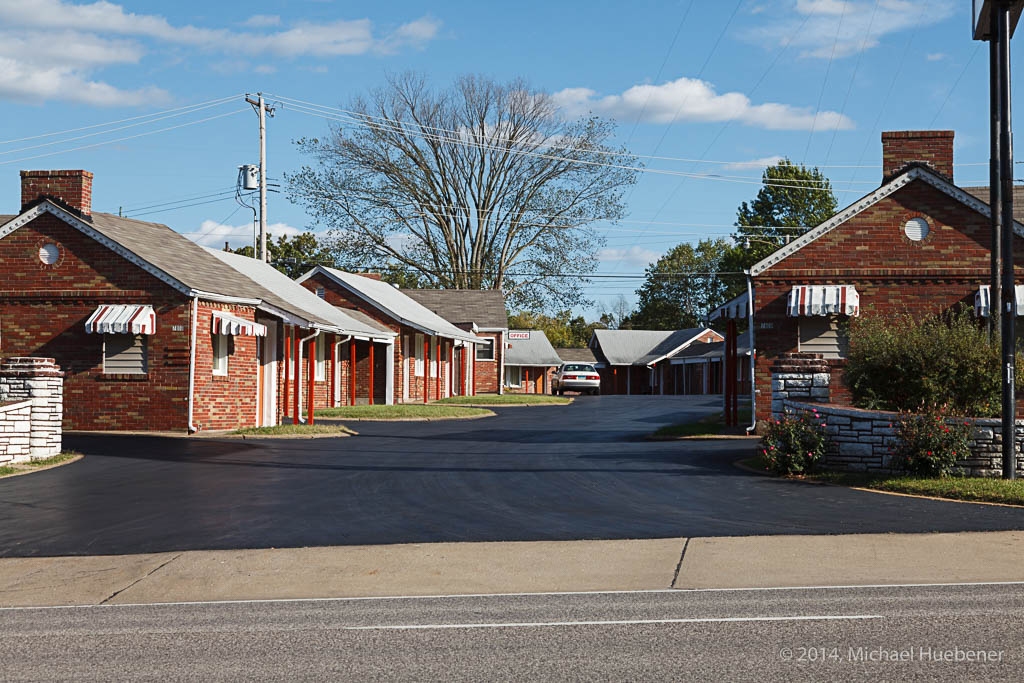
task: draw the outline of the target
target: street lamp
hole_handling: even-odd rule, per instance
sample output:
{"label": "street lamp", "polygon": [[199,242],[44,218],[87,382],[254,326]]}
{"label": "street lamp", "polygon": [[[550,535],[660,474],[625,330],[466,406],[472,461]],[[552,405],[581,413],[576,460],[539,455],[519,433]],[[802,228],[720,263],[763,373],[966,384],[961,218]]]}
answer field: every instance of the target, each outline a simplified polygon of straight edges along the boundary
{"label": "street lamp", "polygon": [[1011,93],[1010,70],[1010,41],[1024,7],[1024,0],[973,0],[972,35],[975,40],[990,41],[990,194],[992,245],[990,283],[993,300],[999,302],[999,319],[991,315],[993,330],[999,327],[1002,350],[1002,401],[1001,422],[1003,479],[1016,478],[1015,409],[1015,286],[1013,248],[1013,165],[1010,97]]}

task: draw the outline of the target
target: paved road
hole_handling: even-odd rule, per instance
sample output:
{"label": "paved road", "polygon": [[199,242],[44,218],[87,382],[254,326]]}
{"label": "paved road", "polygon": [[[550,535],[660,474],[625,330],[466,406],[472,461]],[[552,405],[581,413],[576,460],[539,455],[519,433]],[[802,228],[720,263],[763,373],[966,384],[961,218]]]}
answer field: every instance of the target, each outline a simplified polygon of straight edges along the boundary
{"label": "paved road", "polygon": [[362,435],[345,439],[230,441],[89,435],[69,437],[66,445],[89,454],[83,461],[49,471],[0,481],[0,556],[118,554],[191,549],[217,549],[455,541],[548,540],[795,534],[994,530],[1024,528],[1024,510],[913,499],[777,480],[744,473],[731,464],[750,450],[750,442],[646,442],[639,437],[681,416],[695,417],[715,410],[716,400],[702,397],[601,397],[584,397],[568,407],[505,408],[489,419],[424,423],[353,423]]}
{"label": "paved road", "polygon": [[1020,584],[803,590],[662,592],[222,603],[0,610],[0,638],[4,643],[4,680],[206,680],[210,679],[397,680],[1015,680],[1024,679],[1024,593]]}

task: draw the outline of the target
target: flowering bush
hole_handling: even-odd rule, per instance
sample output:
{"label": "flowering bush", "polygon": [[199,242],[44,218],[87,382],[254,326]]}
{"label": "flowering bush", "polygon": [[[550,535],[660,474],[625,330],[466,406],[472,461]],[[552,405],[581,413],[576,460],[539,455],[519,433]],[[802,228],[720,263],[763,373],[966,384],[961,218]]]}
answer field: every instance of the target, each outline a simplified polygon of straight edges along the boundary
{"label": "flowering bush", "polygon": [[815,409],[811,414],[786,415],[780,420],[770,421],[761,442],[763,456],[769,469],[775,473],[782,475],[801,474],[813,470],[824,454],[826,446],[826,439],[824,431],[825,423]]}
{"label": "flowering bush", "polygon": [[897,432],[899,443],[894,452],[894,464],[899,468],[913,475],[931,477],[944,477],[950,474],[956,461],[969,453],[968,443],[972,436],[972,427],[968,421],[948,418],[939,412],[923,414],[904,414],[897,425]]}

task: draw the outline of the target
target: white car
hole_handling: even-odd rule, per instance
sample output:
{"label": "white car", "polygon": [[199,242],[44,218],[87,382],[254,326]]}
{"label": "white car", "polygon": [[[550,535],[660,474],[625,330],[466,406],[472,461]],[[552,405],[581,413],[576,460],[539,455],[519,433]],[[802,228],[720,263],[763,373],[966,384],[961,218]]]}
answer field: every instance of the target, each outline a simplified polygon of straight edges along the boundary
{"label": "white car", "polygon": [[600,394],[600,377],[593,365],[582,363],[564,363],[554,375],[552,383],[552,393],[561,395],[566,391],[574,391],[596,395]]}

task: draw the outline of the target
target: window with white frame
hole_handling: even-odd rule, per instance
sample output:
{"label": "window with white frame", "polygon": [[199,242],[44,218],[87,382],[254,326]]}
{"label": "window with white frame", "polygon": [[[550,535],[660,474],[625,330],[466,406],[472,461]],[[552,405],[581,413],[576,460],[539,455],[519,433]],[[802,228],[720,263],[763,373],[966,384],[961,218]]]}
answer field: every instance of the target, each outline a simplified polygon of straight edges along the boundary
{"label": "window with white frame", "polygon": [[521,368],[518,366],[505,366],[505,385],[511,387],[521,387]]}
{"label": "window with white frame", "polygon": [[477,361],[491,361],[495,360],[494,347],[494,340],[492,339],[476,344],[476,353],[475,357]]}
{"label": "window with white frame", "polygon": [[212,373],[216,376],[224,376],[228,375],[228,359],[230,354],[231,336],[222,334],[214,334],[212,342],[213,350],[213,368]]}
{"label": "window with white frame", "polygon": [[326,377],[326,359],[325,355],[326,347],[326,341],[322,336],[314,339],[315,347],[315,381],[325,381]]}
{"label": "window with white frame", "polygon": [[103,372],[110,374],[146,374],[148,370],[147,346],[145,335],[119,334],[103,334]]}
{"label": "window with white frame", "polygon": [[323,287],[317,287],[315,292],[318,297],[322,299],[325,299],[325,288]]}
{"label": "window with white frame", "polygon": [[830,359],[843,358],[847,357],[849,345],[848,332],[845,324],[840,321],[840,317],[836,315],[827,316],[807,316],[799,318],[799,351],[809,353],[819,353]]}
{"label": "window with white frame", "polygon": [[414,348],[415,367],[414,372],[416,376],[422,376],[424,372],[424,336],[421,334],[415,334],[415,350]]}

